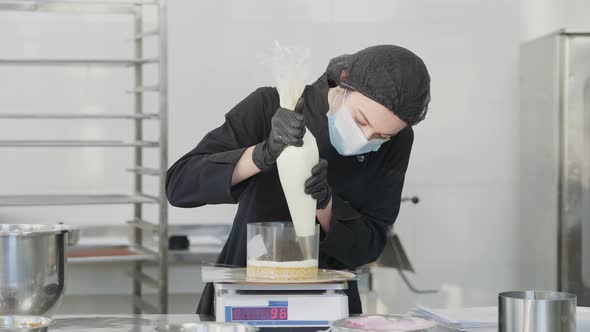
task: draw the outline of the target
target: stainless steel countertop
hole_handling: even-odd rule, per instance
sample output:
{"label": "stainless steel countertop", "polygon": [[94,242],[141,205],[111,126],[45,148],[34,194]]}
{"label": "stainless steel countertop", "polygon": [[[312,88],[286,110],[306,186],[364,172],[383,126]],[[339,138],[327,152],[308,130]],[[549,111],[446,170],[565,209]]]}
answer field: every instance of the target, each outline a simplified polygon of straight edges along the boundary
{"label": "stainless steel countertop", "polygon": [[[203,321],[212,321],[212,316],[203,316],[197,315],[185,314],[183,315],[109,315],[98,316],[94,315],[74,316],[55,316],[56,322],[49,330],[50,332],[75,331],[104,332],[157,332],[156,327],[171,324],[193,323]],[[577,332],[590,332],[590,309],[586,308],[578,308],[577,321]],[[451,330],[439,326],[434,328],[432,332],[451,332]],[[277,329],[267,329],[267,331],[287,331],[288,329],[275,328]],[[484,329],[486,332],[498,330],[493,329]]]}
{"label": "stainless steel countertop", "polygon": [[101,332],[154,332],[158,326],[163,326],[170,323],[192,323],[201,321],[200,315],[109,315],[107,316],[58,316],[54,317],[56,323],[50,327],[49,332],[66,331],[86,331],[90,332],[94,331]]}
{"label": "stainless steel countertop", "polygon": [[[192,323],[211,320],[207,316],[191,315],[184,314],[182,315],[116,315],[94,316],[89,315],[63,316],[59,316],[53,317],[56,321],[54,325],[50,327],[49,332],[77,331],[94,332],[157,332],[157,327],[172,323],[173,324]],[[447,332],[451,330],[440,327],[436,327],[433,332]],[[280,329],[275,330],[280,332]]]}

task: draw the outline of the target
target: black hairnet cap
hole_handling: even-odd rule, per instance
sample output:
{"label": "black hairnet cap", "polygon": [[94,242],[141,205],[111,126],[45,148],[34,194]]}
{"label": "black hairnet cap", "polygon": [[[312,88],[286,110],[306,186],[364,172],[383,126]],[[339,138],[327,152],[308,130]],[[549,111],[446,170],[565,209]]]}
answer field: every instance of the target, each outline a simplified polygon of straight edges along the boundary
{"label": "black hairnet cap", "polygon": [[[430,100],[430,77],[424,62],[415,54],[405,48],[393,45],[379,45],[364,49],[354,54],[340,56],[331,60],[328,66],[326,74],[330,86],[339,86],[357,91],[387,108],[409,125],[414,125],[425,118]],[[343,70],[347,71],[345,76],[341,76]]]}

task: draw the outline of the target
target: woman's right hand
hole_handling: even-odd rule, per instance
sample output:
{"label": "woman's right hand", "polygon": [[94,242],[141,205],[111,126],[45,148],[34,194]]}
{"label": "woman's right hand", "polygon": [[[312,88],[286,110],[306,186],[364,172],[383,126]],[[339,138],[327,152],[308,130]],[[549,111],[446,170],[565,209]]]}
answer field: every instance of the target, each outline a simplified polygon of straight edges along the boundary
{"label": "woman's right hand", "polygon": [[293,111],[283,108],[279,108],[271,120],[271,130],[268,139],[256,145],[253,152],[252,159],[257,167],[262,171],[266,171],[272,168],[276,162],[276,160],[282,152],[288,146],[296,146],[298,147],[303,145],[303,136],[305,133],[305,126],[303,112],[304,100],[300,97]]}

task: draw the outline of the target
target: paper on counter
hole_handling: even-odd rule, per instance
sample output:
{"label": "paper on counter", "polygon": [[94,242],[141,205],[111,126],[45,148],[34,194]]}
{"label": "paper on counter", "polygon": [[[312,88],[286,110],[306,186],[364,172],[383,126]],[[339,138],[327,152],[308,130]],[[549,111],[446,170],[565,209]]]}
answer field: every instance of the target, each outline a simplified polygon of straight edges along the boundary
{"label": "paper on counter", "polygon": [[427,318],[436,322],[441,326],[460,331],[493,332],[497,332],[497,307],[480,307],[453,309],[433,309],[421,306],[417,306],[413,311],[414,314],[420,317]]}

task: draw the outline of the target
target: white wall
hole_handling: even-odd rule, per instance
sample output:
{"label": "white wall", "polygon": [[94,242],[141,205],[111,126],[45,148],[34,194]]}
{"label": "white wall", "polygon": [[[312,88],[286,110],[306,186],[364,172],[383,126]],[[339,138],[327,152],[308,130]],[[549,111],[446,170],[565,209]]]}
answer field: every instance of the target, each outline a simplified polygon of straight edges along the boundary
{"label": "white wall", "polygon": [[[521,3],[517,1],[449,0],[385,0],[355,1],[351,0],[247,1],[230,0],[208,1],[172,0],[170,4],[170,163],[195,146],[206,132],[221,124],[225,112],[256,87],[271,84],[269,69],[260,63],[260,55],[266,53],[273,40],[308,47],[311,51],[310,70],[319,75],[331,57],[379,43],[399,44],[413,50],[425,60],[432,77],[432,102],[428,119],[416,127],[416,137],[404,194],[421,196],[419,206],[403,206],[396,228],[418,273],[413,280],[421,287],[443,287],[443,295],[418,298],[412,295],[391,271],[380,271],[384,311],[397,312],[407,309],[415,302],[432,305],[492,305],[498,291],[527,286],[518,284],[515,226],[517,220],[518,48],[521,37],[542,33],[548,20],[546,12],[533,13],[538,23],[522,26]],[[1,193],[44,191],[118,191],[129,187],[129,177],[119,171],[131,162],[128,151],[110,152],[98,150],[78,151],[49,151],[4,151],[0,170],[3,177]],[[0,110],[40,109],[49,104],[72,108],[97,107],[109,96],[107,104],[123,110],[129,107],[129,97],[119,93],[132,84],[123,74],[89,69],[70,69],[64,73],[45,71],[46,76],[36,76],[36,71],[0,69]],[[114,56],[128,47],[122,36],[105,47],[113,33],[130,25],[120,18],[89,17],[87,30],[79,29],[75,18],[65,16],[57,23],[44,16],[40,22],[14,14],[8,19],[0,19],[0,37],[10,46],[0,49],[0,55],[39,56],[42,51],[55,55],[63,49],[74,54]],[[54,208],[50,209],[0,209],[0,221],[63,220],[74,223],[120,223],[122,215],[132,212],[125,208],[95,210]],[[37,122],[32,127],[3,121],[0,125],[1,137],[26,137],[32,132],[47,137],[93,136],[98,137],[125,136],[123,124],[102,129],[89,122],[76,126],[58,127],[57,123]],[[218,206],[192,210],[170,209],[171,222],[231,222],[236,207]],[[46,34],[57,35],[60,49],[49,44]],[[532,1],[523,0],[526,6],[538,8]],[[100,43],[87,43],[91,37],[99,38]],[[87,85],[79,85],[77,78],[87,79]]]}
{"label": "white wall", "polygon": [[590,23],[588,19],[588,13],[590,9],[590,2],[583,0],[521,0],[521,22],[522,26],[521,33],[523,40],[528,40],[562,28],[568,28],[587,31],[590,30]]}

